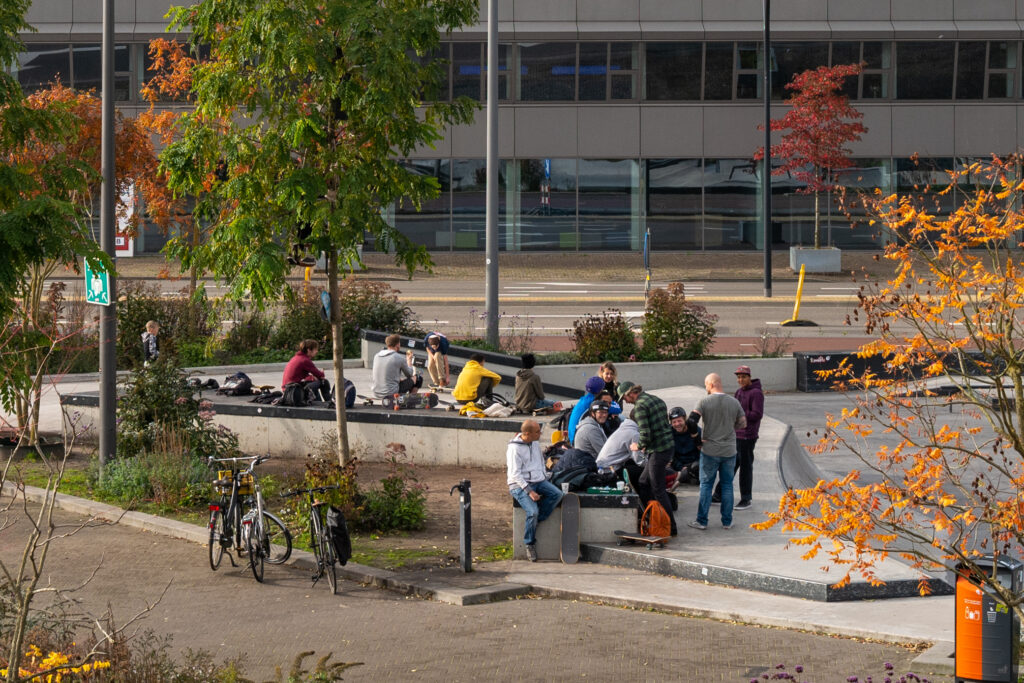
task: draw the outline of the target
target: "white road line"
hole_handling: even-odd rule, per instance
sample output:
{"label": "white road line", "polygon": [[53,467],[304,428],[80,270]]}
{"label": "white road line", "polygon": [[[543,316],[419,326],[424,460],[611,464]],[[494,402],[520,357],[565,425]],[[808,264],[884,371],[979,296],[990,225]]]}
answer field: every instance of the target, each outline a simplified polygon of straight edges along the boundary
{"label": "white road line", "polygon": [[819,289],[823,290],[827,290],[858,291],[860,290],[860,287],[854,286],[850,286],[848,287],[820,287]]}
{"label": "white road line", "polygon": [[502,288],[504,289],[527,290],[543,290],[546,288],[542,286],[511,286],[507,285]]}

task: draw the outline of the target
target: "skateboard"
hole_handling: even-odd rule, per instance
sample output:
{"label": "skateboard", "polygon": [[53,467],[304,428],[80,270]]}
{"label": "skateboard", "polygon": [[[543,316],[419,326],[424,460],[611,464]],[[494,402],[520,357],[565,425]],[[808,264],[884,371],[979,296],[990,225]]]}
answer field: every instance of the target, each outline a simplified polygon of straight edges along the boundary
{"label": "skateboard", "polygon": [[385,397],[381,399],[381,404],[384,409],[393,410],[416,409],[428,409],[436,407],[439,403],[438,394],[430,393],[417,393],[415,394],[408,394]]}
{"label": "skateboard", "polygon": [[450,392],[452,387],[445,386],[443,387],[439,385],[431,385],[429,389],[433,392],[439,393]]}
{"label": "skateboard", "polygon": [[621,546],[627,543],[632,544],[645,544],[646,549],[650,550],[656,548],[664,548],[666,543],[670,540],[670,537],[658,536],[646,536],[619,530],[615,530],[614,533],[617,538],[616,544]]}
{"label": "skateboard", "polygon": [[561,501],[561,540],[560,555],[562,563],[573,564],[578,563],[580,551],[580,533],[579,529],[580,511],[580,500],[578,495],[574,493],[565,493]]}
{"label": "skateboard", "polygon": [[370,406],[374,405],[376,399],[362,395],[357,395],[357,398],[361,399],[364,406]]}

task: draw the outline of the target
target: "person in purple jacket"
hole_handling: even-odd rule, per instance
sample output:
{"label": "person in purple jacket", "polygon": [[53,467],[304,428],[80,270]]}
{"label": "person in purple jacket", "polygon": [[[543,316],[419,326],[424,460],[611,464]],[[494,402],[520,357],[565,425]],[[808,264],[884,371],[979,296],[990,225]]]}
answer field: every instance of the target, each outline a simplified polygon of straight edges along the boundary
{"label": "person in purple jacket", "polygon": [[[739,478],[740,499],[733,510],[745,510],[751,508],[752,496],[752,477],[755,445],[758,438],[759,427],[764,411],[764,397],[759,379],[751,379],[751,367],[742,364],[734,371],[739,386],[734,396],[740,403],[744,411],[747,423],[745,427],[736,431],[737,445],[737,471]],[[720,496],[720,483],[712,500],[718,503]]]}

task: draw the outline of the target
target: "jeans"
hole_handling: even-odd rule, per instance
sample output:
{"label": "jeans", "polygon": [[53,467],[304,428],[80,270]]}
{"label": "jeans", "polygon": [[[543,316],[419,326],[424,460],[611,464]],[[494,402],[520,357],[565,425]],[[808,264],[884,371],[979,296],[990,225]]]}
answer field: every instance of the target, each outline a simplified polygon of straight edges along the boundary
{"label": "jeans", "polygon": [[706,526],[708,522],[712,493],[715,484],[716,476],[721,482],[721,519],[724,526],[731,525],[734,504],[733,481],[736,459],[736,455],[724,458],[712,457],[702,453],[700,461],[700,495],[696,522]]}
{"label": "jeans", "polygon": [[537,399],[535,403],[534,410],[544,409],[553,407],[555,402],[549,399]]}
{"label": "jeans", "polygon": [[670,500],[666,488],[666,470],[671,460],[673,451],[667,450],[665,451],[648,453],[648,457],[643,472],[640,477],[639,483],[648,487],[652,498],[656,500],[663,506],[671,521],[671,534],[676,535],[677,528]]}
{"label": "jeans", "polygon": [[[754,458],[754,449],[758,438],[748,439],[737,438],[737,454],[736,471],[739,481],[740,501],[749,503],[752,499],[752,474]],[[714,491],[715,497],[721,497],[721,483],[719,482]]]}
{"label": "jeans", "polygon": [[520,505],[526,516],[524,528],[524,545],[531,545],[535,543],[537,525],[547,519],[563,497],[563,492],[557,487],[545,480],[531,484],[532,490],[540,495],[540,501],[535,501],[530,498],[528,491],[517,487],[511,489],[510,493]]}

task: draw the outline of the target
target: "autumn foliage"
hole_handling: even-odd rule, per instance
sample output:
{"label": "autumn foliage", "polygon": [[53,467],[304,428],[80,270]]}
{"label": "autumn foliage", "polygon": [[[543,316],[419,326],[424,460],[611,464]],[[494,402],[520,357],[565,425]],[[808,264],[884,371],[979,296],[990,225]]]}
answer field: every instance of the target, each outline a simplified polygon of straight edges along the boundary
{"label": "autumn foliage", "polygon": [[[846,146],[859,139],[868,131],[859,121],[864,116],[850,105],[848,97],[841,93],[844,80],[861,72],[862,64],[824,66],[799,73],[785,87],[793,93],[785,102],[790,108],[782,118],[771,120],[770,125],[771,131],[790,131],[783,135],[779,144],[772,145],[771,157],[782,161],[781,165],[773,167],[772,175],[788,175],[805,185],[799,192],[815,195],[814,247],[820,247],[818,198],[820,193],[829,191],[837,187],[834,171],[852,167],[851,152]],[[763,159],[764,151],[761,147],[755,154],[755,160]]]}
{"label": "autumn foliage", "polygon": [[[885,359],[887,373],[855,375],[848,367],[828,375],[851,397],[851,407],[828,417],[827,432],[813,450],[823,455],[840,449],[855,452],[865,469],[811,488],[788,492],[760,529],[778,525],[793,534],[792,543],[806,547],[805,559],[824,554],[830,563],[846,570],[845,583],[855,571],[874,581],[873,566],[888,555],[898,555],[923,573],[962,564],[983,576],[975,563],[982,554],[1020,558],[1024,541],[1024,267],[1018,242],[1024,223],[1019,157],[975,162],[949,173],[950,185],[907,196],[877,194],[866,202],[879,227],[893,237],[884,251],[894,270],[889,282],[862,286],[857,319],[876,340],[860,348],[859,357]],[[986,589],[1020,614],[1022,599],[989,575]],[[934,195],[956,195],[957,208],[946,216],[933,211]]]}

